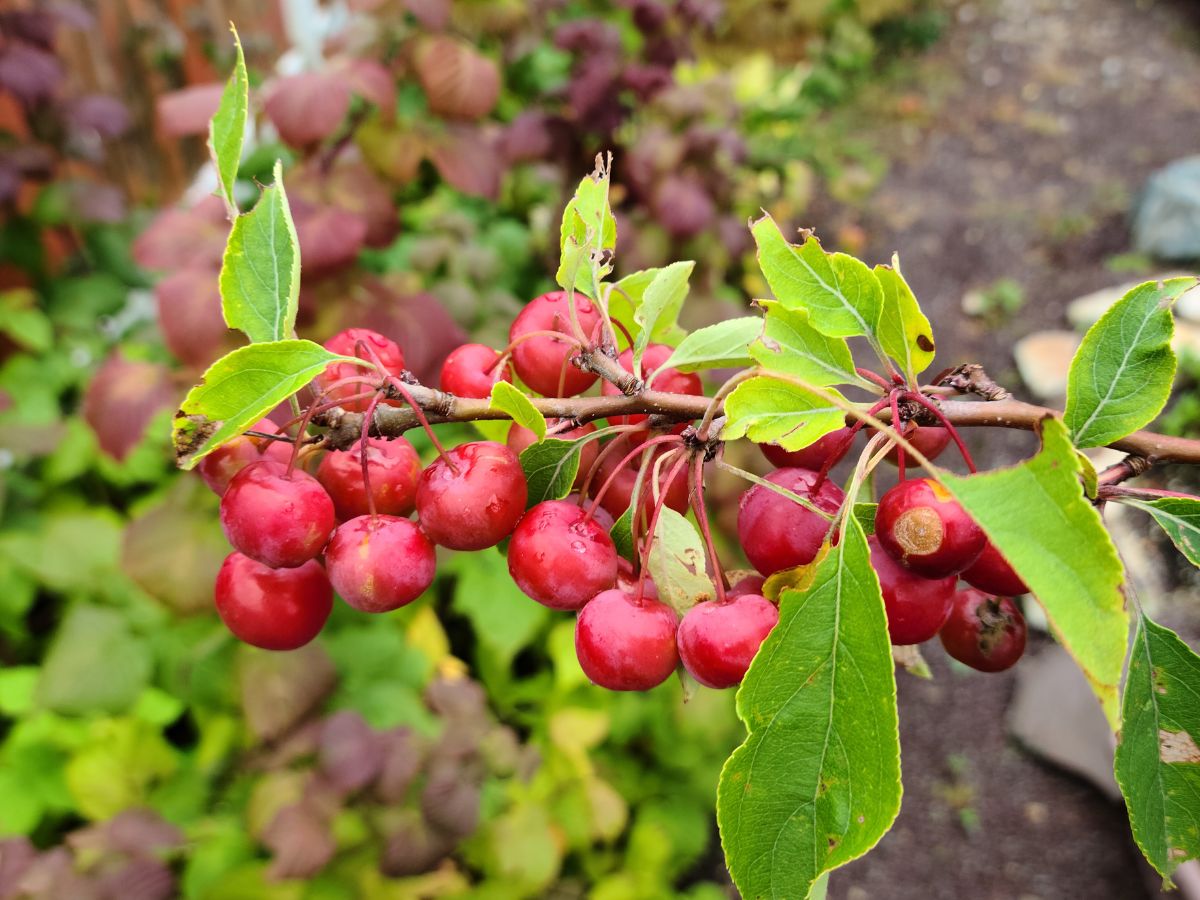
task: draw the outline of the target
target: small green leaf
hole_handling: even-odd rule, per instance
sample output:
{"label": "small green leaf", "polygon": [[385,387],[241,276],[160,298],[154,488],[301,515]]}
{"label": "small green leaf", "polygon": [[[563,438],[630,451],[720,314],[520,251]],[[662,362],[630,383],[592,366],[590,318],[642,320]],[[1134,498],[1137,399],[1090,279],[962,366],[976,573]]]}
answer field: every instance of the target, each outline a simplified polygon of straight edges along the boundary
{"label": "small green leaf", "polygon": [[[615,521],[609,532],[619,556],[632,560],[635,549],[632,534],[632,517],[634,506],[630,505]],[[642,522],[644,528],[646,523]]]}
{"label": "small green leaf", "polygon": [[860,502],[855,504],[853,510],[855,517],[866,534],[870,535],[874,534],[875,528],[875,520],[878,507],[877,503]]}
{"label": "small green leaf", "polygon": [[[844,426],[845,412],[841,407],[791,382],[767,376],[758,376],[741,383],[724,402],[727,420],[721,439],[729,440],[745,437],[761,443],[777,443],[789,450],[799,449],[809,445],[822,436]],[[830,388],[831,395],[838,393]]]}
{"label": "small green leaf", "polygon": [[1200,658],[1173,632],[1142,616],[1139,620],[1131,652],[1123,702],[1123,721],[1113,769],[1128,808],[1133,837],[1149,862],[1166,879],[1182,861],[1200,858],[1200,706],[1195,700],[1200,694]]}
{"label": "small green leaf", "polygon": [[63,622],[45,659],[37,687],[37,700],[54,711],[70,714],[123,711],[133,704],[149,678],[151,665],[150,653],[145,643],[134,636],[122,615],[108,608],[93,606],[76,606]]}
{"label": "small green leaf", "polygon": [[863,381],[856,373],[853,357],[845,339],[828,337],[810,326],[808,313],[804,309],[788,310],[777,301],[757,301],[766,311],[764,331],[760,339],[750,344],[749,354],[766,370],[796,377],[819,386],[839,384],[858,384]]}
{"label": "small green leaf", "polygon": [[208,145],[217,174],[220,196],[224,199],[231,219],[239,213],[233,192],[241,156],[248,111],[248,78],[243,49],[236,28],[231,24],[236,51],[236,60],[234,69],[223,91],[219,106],[210,123]]}
{"label": "small green leaf", "polygon": [[544,415],[535,407],[527,396],[508,382],[499,381],[493,386],[488,408],[505,412],[518,424],[534,433],[538,441],[542,441],[546,436],[547,426]]}
{"label": "small green leaf", "polygon": [[883,303],[883,289],[874,274],[865,264],[844,254],[827,254],[816,237],[806,232],[802,245],[793,245],[784,238],[778,226],[770,216],[764,216],[752,224],[751,229],[757,244],[760,267],[775,296],[786,309],[807,309],[811,326],[829,337],[868,336],[874,343]]}
{"label": "small green leaf", "polygon": [[891,266],[877,265],[873,271],[883,290],[883,302],[879,325],[879,341],[885,352],[898,363],[911,384],[916,382],[916,376],[930,365],[935,355],[935,346],[932,329],[912,291],[901,273],[898,256],[894,254]]}
{"label": "small green leaf", "polygon": [[785,590],[781,595],[780,620],[761,647],[737,695],[738,713],[749,729],[748,737],[724,765],[718,789],[717,816],[728,866],[738,891],[746,898],[807,898],[821,875],[865,854],[886,833],[899,811],[901,795],[898,722],[893,664],[879,583],[871,567],[866,537],[853,518],[840,542],[824,555],[807,590]]}
{"label": "small green leaf", "polygon": [[1118,689],[1130,627],[1121,589],[1124,574],[1118,555],[1095,507],[1086,500],[1080,482],[1080,463],[1062,421],[1048,416],[1042,423],[1042,450],[1033,458],[1016,466],[971,476],[941,475],[943,484],[974,519],[1044,607],[1057,636],[1088,677],[1114,729],[1117,724]]}
{"label": "small green leaf", "polygon": [[1165,497],[1152,500],[1146,500],[1131,498],[1121,498],[1124,504],[1140,509],[1150,514],[1164,530],[1181,553],[1194,565],[1200,567],[1200,499]]}
{"label": "small green leaf", "polygon": [[708,368],[728,368],[749,366],[753,362],[748,349],[749,345],[763,334],[764,318],[757,316],[748,316],[725,321],[696,330],[683,339],[664,365],[685,372]]}
{"label": "small green leaf", "polygon": [[281,163],[277,161],[274,168],[274,185],[264,188],[255,209],[236,218],[227,243],[219,279],[223,313],[227,326],[243,331],[253,342],[281,341],[293,336],[300,288],[300,257],[299,246],[283,183]]}
{"label": "small green leaf", "polygon": [[644,290],[641,302],[634,310],[634,322],[638,327],[634,347],[634,366],[638,367],[645,349],[662,324],[674,324],[689,290],[689,280],[695,264],[691,261],[675,262],[657,271],[654,277]]}
{"label": "small green leaf", "polygon": [[1153,421],[1168,399],[1177,361],[1170,345],[1174,327],[1171,308],[1177,298],[1197,284],[1197,279],[1186,277],[1142,284],[1123,296],[1089,329],[1071,363],[1064,420],[1077,447],[1103,446],[1119,439]]}
{"label": "small green leaf", "polygon": [[527,447],[520,455],[520,462],[525,473],[528,487],[528,507],[547,500],[562,499],[570,493],[579,469],[581,452],[586,443],[581,440],[563,440],[555,438],[547,438]]}
{"label": "small green leaf", "polygon": [[602,157],[598,157],[595,171],[581,181],[573,197],[564,209],[560,233],[561,257],[555,280],[565,290],[574,289],[591,297],[595,286],[612,271],[611,252],[616,244],[616,225],[609,202],[610,170]]}
{"label": "small green leaf", "polygon": [[678,512],[664,505],[661,509],[648,559],[648,570],[661,599],[681,615],[697,603],[711,598],[715,592],[714,585],[707,572],[705,550],[702,538],[690,521]]}
{"label": "small green leaf", "polygon": [[22,288],[0,292],[0,332],[25,349],[40,353],[49,350],[53,343],[53,327],[49,318],[38,308],[36,295],[30,290]]}
{"label": "small green leaf", "polygon": [[532,603],[514,583],[500,554],[499,553],[459,554],[454,559],[457,564],[453,598],[453,607],[470,620],[477,639],[491,654],[496,665],[507,668],[517,653],[531,642],[548,619],[551,611],[537,603]]}
{"label": "small green leaf", "polygon": [[361,365],[363,361],[331,353],[319,345],[307,340],[285,340],[276,342],[252,344],[233,351],[215,362],[205,373],[201,382],[188,393],[174,421],[173,437],[178,465],[189,470],[205,455],[243,432],[282,402],[302,388],[331,363],[345,361]]}

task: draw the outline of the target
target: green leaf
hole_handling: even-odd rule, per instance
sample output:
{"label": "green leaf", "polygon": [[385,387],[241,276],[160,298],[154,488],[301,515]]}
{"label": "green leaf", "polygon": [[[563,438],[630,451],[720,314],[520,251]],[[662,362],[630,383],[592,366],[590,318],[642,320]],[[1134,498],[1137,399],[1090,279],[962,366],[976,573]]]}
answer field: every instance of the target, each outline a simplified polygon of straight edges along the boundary
{"label": "green leaf", "polygon": [[1134,498],[1122,498],[1121,502],[1149,513],[1165,531],[1180,552],[1194,565],[1200,567],[1200,499],[1165,497],[1152,500],[1145,500]]}
{"label": "green leaf", "polygon": [[770,216],[764,216],[750,226],[757,244],[760,267],[775,296],[786,309],[807,309],[811,327],[831,337],[868,336],[874,343],[883,303],[883,290],[873,272],[863,263],[844,254],[827,254],[816,237],[805,231],[802,245],[793,245],[784,238],[778,226]]}
{"label": "green leaf", "polygon": [[616,225],[609,203],[610,171],[604,159],[598,156],[596,168],[592,174],[584,178],[564,210],[560,232],[560,264],[556,274],[556,282],[565,290],[575,289],[591,297],[596,284],[612,271],[611,252],[616,244]]}
{"label": "green leaf", "polygon": [[277,161],[274,170],[274,184],[264,189],[253,210],[236,218],[227,243],[219,279],[223,313],[227,326],[243,331],[253,342],[281,341],[293,336],[297,313],[300,282],[300,258],[299,245],[283,183],[281,163]]}
{"label": "green leaf", "polygon": [[742,367],[751,365],[753,361],[748,350],[750,343],[763,335],[764,321],[760,316],[748,316],[725,321],[693,331],[679,343],[674,352],[664,365],[685,372],[708,368]]}
{"label": "green leaf", "polygon": [[894,254],[891,266],[879,265],[873,269],[883,291],[882,311],[879,321],[879,340],[884,351],[899,364],[902,372],[911,384],[915,384],[917,375],[930,365],[935,355],[935,345],[932,329],[912,291],[901,273],[898,256]]}
{"label": "green leaf", "polygon": [[534,432],[538,441],[545,440],[547,425],[544,415],[535,407],[527,396],[508,382],[499,381],[493,386],[488,408],[505,412],[519,425]]}
{"label": "green leaf", "polygon": [[1114,729],[1117,724],[1118,689],[1130,627],[1121,589],[1123,570],[1118,555],[1095,507],[1085,499],[1081,484],[1079,459],[1060,420],[1048,416],[1042,423],[1042,449],[1034,458],[1016,466],[971,476],[942,475],[943,484],[974,519],[1044,607],[1057,636],[1088,677]]}
{"label": "green leaf", "polygon": [[115,610],[93,606],[75,606],[61,625],[45,658],[37,688],[37,700],[54,711],[70,714],[123,711],[132,705],[146,684],[150,674],[151,660],[146,644],[133,635],[123,617]]}
{"label": "green leaf", "polygon": [[53,327],[49,319],[37,305],[37,298],[33,291],[24,288],[0,292],[0,333],[6,336],[22,348],[42,354],[50,349],[53,343]]}
{"label": "green leaf", "polygon": [[839,384],[862,384],[862,379],[856,373],[853,358],[845,339],[828,337],[810,326],[808,313],[804,309],[788,310],[777,301],[757,301],[767,311],[762,337],[750,344],[749,354],[766,370],[796,377],[819,386]]}
{"label": "green leaf", "polygon": [[[767,376],[758,376],[741,383],[724,402],[727,420],[721,439],[728,440],[746,437],[761,443],[777,443],[789,450],[799,449],[809,445],[822,436],[844,426],[845,412],[842,408],[791,382]],[[830,388],[831,395],[838,393]]]}
{"label": "green leaf", "polygon": [[243,49],[236,28],[231,24],[236,51],[236,60],[234,69],[223,91],[219,106],[210,123],[208,145],[218,177],[220,195],[225,201],[230,217],[236,216],[238,211],[234,195],[234,188],[241,156],[248,111],[248,78]]}
{"label": "green leaf", "polygon": [[1134,839],[1149,862],[1167,879],[1179,863],[1200,856],[1200,723],[1200,658],[1173,632],[1142,616],[1133,641],[1123,702],[1123,721],[1113,769],[1126,802]]}
{"label": "green leaf", "polygon": [[507,668],[515,656],[533,640],[550,616],[549,609],[529,600],[514,583],[500,554],[494,552],[478,554],[460,554],[455,558],[457,577],[454,584],[453,607],[471,621],[477,640],[490,651],[499,666]]}
{"label": "green leaf", "polygon": [[880,586],[870,564],[866,536],[852,518],[841,540],[819,562],[808,590],[785,590],[781,597],[779,622],[764,642],[737,695],[738,713],[749,729],[748,737],[724,765],[718,789],[717,813],[726,859],[735,884],[743,897],[808,897],[820,875],[865,854],[886,833],[899,811],[901,795],[898,723],[894,671]]}
{"label": "green leaf", "polygon": [[201,382],[188,393],[174,421],[173,437],[178,464],[185,469],[192,469],[202,457],[247,429],[280,403],[302,388],[331,363],[345,361],[361,365],[362,361],[331,353],[319,345],[307,340],[285,340],[276,342],[254,344],[236,349],[214,363],[205,373]]}
{"label": "green leaf", "polygon": [[[632,561],[635,549],[632,534],[632,517],[635,506],[631,504],[615,521],[609,532],[619,555]],[[642,522],[642,528],[646,527],[647,523]]]}
{"label": "green leaf", "polygon": [[546,438],[526,448],[520,455],[520,462],[525,473],[528,487],[528,507],[547,500],[563,499],[570,493],[579,469],[581,452],[586,443],[581,440],[563,440],[555,438]]}
{"label": "green leaf", "polygon": [[1170,345],[1174,327],[1171,308],[1176,299],[1197,284],[1195,277],[1143,283],[1118,300],[1088,331],[1071,363],[1064,420],[1077,447],[1101,446],[1122,438],[1152,421],[1162,409],[1169,396],[1176,363],[1175,355]]}
{"label": "green leaf", "polygon": [[866,534],[870,535],[874,534],[875,528],[875,520],[878,507],[878,503],[864,502],[855,503],[853,510],[854,515]]}
{"label": "green leaf", "polygon": [[695,264],[691,261],[681,261],[657,270],[655,275],[644,291],[641,302],[634,310],[634,321],[639,329],[636,333],[633,355],[635,370],[640,366],[641,358],[652,337],[664,323],[674,324],[689,290],[689,280]]}
{"label": "green leaf", "polygon": [[702,538],[693,524],[681,514],[664,505],[661,509],[648,559],[649,574],[658,590],[660,599],[682,614],[697,603],[711,598],[715,592],[714,584],[707,572],[705,550]]}

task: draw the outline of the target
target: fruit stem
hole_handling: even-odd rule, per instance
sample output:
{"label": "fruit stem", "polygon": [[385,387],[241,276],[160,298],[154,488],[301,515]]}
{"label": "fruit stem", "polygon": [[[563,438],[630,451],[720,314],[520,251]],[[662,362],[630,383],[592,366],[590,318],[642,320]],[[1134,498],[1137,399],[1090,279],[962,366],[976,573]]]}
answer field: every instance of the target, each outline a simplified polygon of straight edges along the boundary
{"label": "fruit stem", "polygon": [[[901,434],[906,427],[900,416],[897,390],[889,394],[889,403],[892,415],[892,425]],[[896,450],[897,454],[898,481],[902,483],[906,480],[906,456],[904,448],[897,444]]]}
{"label": "fruit stem", "polygon": [[[668,496],[668,488],[662,488],[656,500],[650,520],[642,553],[642,565],[636,594],[639,604],[644,596],[644,585],[649,569],[648,564],[650,555],[652,551],[658,521]],[[667,476],[666,485],[671,485],[687,461],[687,457],[685,453],[672,467]],[[669,451],[660,462],[678,453],[683,453],[682,449]]]}
{"label": "fruit stem", "polygon": [[652,438],[639,445],[624,456],[604,482],[594,498],[592,503],[584,518],[585,521],[591,518],[601,502],[605,494],[625,466],[635,457],[645,452],[654,446],[670,443],[682,444],[682,437],[672,434]]}
{"label": "fruit stem", "polygon": [[709,522],[703,494],[704,489],[703,474],[704,459],[702,454],[693,451],[691,471],[691,501],[713,570],[717,599],[719,603],[726,603],[726,579],[716,551]]}
{"label": "fruit stem", "polygon": [[975,474],[978,470],[960,434],[953,424],[946,417],[939,407],[919,392],[908,392],[904,395],[906,400],[913,400],[931,412],[946,430],[958,448],[970,473]]}
{"label": "fruit stem", "polygon": [[891,391],[893,386],[885,379],[872,370],[861,367],[857,367],[855,370],[858,375],[870,381],[875,385],[887,392]]}
{"label": "fruit stem", "polygon": [[708,441],[708,433],[717,411],[721,406],[725,398],[742,382],[758,373],[753,369],[747,369],[737,373],[720,386],[709,403],[697,429],[697,437],[702,441]]}
{"label": "fruit stem", "polygon": [[834,516],[818,507],[809,500],[796,493],[725,461],[720,456],[716,461],[717,467],[752,483],[770,490],[792,501],[827,520],[832,520]]}
{"label": "fruit stem", "polygon": [[[864,426],[864,422],[860,420],[855,422],[839,447],[833,453],[829,454],[823,463],[814,482],[812,490],[815,491],[819,490],[834,465],[843,458],[852,445],[857,434]],[[877,402],[869,411],[869,415],[874,415],[887,406],[889,401],[885,398]]]}
{"label": "fruit stem", "polygon": [[372,522],[376,519],[376,507],[370,481],[368,459],[369,437],[370,427],[374,420],[375,411],[385,392],[381,388],[372,398],[365,413],[360,444],[360,454],[361,470],[369,515]]}

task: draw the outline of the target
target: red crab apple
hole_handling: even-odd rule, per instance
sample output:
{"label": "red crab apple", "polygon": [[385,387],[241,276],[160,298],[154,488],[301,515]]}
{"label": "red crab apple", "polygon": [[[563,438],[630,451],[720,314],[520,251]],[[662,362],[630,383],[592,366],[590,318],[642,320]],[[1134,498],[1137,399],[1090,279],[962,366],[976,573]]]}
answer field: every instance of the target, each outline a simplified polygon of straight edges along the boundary
{"label": "red crab apple", "polygon": [[[201,459],[196,468],[201,477],[212,491],[219,496],[223,495],[233,477],[246,466],[266,456],[286,463],[292,448],[291,442],[259,441],[246,434],[242,434],[223,444]],[[270,419],[264,418],[253,425],[249,430],[274,434],[278,428]],[[281,452],[277,447],[288,455],[280,459]]]}
{"label": "red crab apple", "polygon": [[448,355],[442,366],[440,380],[441,389],[457,396],[468,398],[487,398],[498,381],[511,382],[511,375],[507,365],[500,366],[501,352],[482,344],[470,343],[459,346]]}
{"label": "red crab apple", "polygon": [[[630,507],[642,458],[636,456],[618,470],[621,459],[637,445],[624,435],[612,442],[618,445],[607,452],[599,464],[589,486],[590,495],[595,498],[611,476],[612,481],[600,500],[600,505],[617,519]],[[688,480],[686,470],[681,468],[668,483],[668,476],[675,462],[669,460],[659,468],[658,486],[665,491],[665,506],[681,513],[686,512],[689,502]],[[654,507],[653,474],[656,463],[651,462],[642,486],[641,493],[644,522],[648,523]],[[663,448],[654,447],[646,450],[657,458],[667,451]]]}
{"label": "red crab apple", "polygon": [[842,427],[823,436],[808,446],[796,451],[789,451],[776,444],[758,444],[760,449],[767,460],[774,466],[781,468],[803,468],[819,471],[832,455],[834,465],[848,451],[851,445],[849,427]]}
{"label": "red crab apple", "polygon": [[1012,667],[1023,654],[1026,645],[1027,629],[1023,616],[1012,599],[996,597],[975,589],[960,590],[955,596],[950,615],[940,632],[941,642],[950,656],[970,667],[985,672],[997,672]]}
{"label": "red crab apple", "polygon": [[[737,522],[739,541],[750,563],[764,576],[809,563],[815,558],[829,530],[830,520],[763,485],[756,484],[743,494],[740,501]],[[782,468],[773,472],[765,479],[808,500],[817,508],[831,514],[836,513],[845,498],[838,486],[826,479],[814,492],[817,472],[800,468]]]}
{"label": "red crab apple", "polygon": [[[578,487],[583,483],[594,464],[600,449],[600,440],[588,440],[579,451],[579,465],[574,487]],[[533,431],[513,422],[507,437],[507,446],[519,456],[522,452],[536,441],[536,436]],[[560,440],[577,440],[596,431],[596,426],[591,423],[586,423],[578,427],[548,436]],[[561,420],[549,419],[546,424],[553,427]]]}
{"label": "red crab apple", "polygon": [[431,463],[422,474],[416,493],[416,508],[424,531],[434,543],[455,550],[479,550],[494,546],[511,533],[526,509],[527,483],[518,458],[508,447],[490,440],[462,444],[447,451],[446,458],[440,458]]}
{"label": "red crab apple", "polygon": [[231,481],[220,503],[220,519],[227,538],[237,551],[272,568],[296,568],[320,554],[336,524],[333,502],[317,480],[303,471],[294,470],[289,474],[284,467],[272,461],[264,460],[245,467]]}
{"label": "red crab apple", "polygon": [[[405,363],[403,353],[395,342],[373,330],[361,328],[349,328],[335,335],[324,343],[325,349],[336,354],[373,361],[372,355],[365,348],[370,347],[379,358],[387,373],[398,376],[404,371]],[[349,398],[370,388],[381,380],[382,375],[374,370],[347,361],[330,364],[315,380],[317,387],[323,390],[329,385],[341,379],[359,377],[359,382],[346,384],[332,390],[324,399],[328,402],[338,402],[348,411],[365,412],[369,404],[369,399],[350,400]]]}
{"label": "red crab apple", "polygon": [[235,551],[225,559],[218,573],[215,589],[215,601],[218,614],[233,634],[244,642],[263,649],[279,651],[294,650],[310,642],[322,629],[332,609],[332,590],[325,572],[317,561],[311,560],[295,568],[276,570]]}
{"label": "red crab apple", "polygon": [[689,609],[680,623],[677,636],[679,654],[684,666],[701,684],[713,688],[728,688],[740,683],[761,644],[779,619],[778,609],[767,598],[754,594],[742,594],[725,600],[702,602]]}
{"label": "red crab apple", "polygon": [[512,535],[507,554],[510,575],[525,594],[549,608],[563,610],[578,610],[593,597],[615,585],[618,572],[618,557],[612,540],[600,524],[577,505],[564,501],[551,500],[537,504],[525,513]]}
{"label": "red crab apple", "polygon": [[584,606],[578,615],[575,632],[575,643],[578,660],[584,672],[593,683],[611,690],[630,691],[648,690],[662,683],[673,673],[679,661],[676,640],[677,617],[673,610],[661,602],[616,589],[600,592]]}
{"label": "red crab apple", "polygon": [[[600,314],[589,298],[576,292],[571,298],[565,291],[554,291],[540,296],[529,302],[515,319],[510,329],[513,365],[520,379],[533,390],[545,396],[573,396],[585,390],[595,382],[597,376],[572,364],[570,360],[581,351],[574,334],[571,305],[575,304],[575,316],[584,337],[591,340],[598,336],[601,320]],[[564,337],[547,334],[525,337],[536,332],[557,332]]]}
{"label": "red crab apple", "polygon": [[1003,596],[1017,596],[1028,592],[1028,587],[1007,562],[989,540],[977,560],[961,572],[962,579],[972,586],[988,593]]}
{"label": "red crab apple", "polygon": [[329,578],[339,596],[355,609],[370,613],[388,612],[408,604],[421,595],[433,582],[436,562],[434,546],[417,525],[406,519],[385,515],[365,515],[349,520],[338,527],[328,545],[325,556]]}
{"label": "red crab apple", "polygon": [[984,533],[965,511],[942,486],[930,479],[922,478],[901,482],[882,495],[876,514],[876,532],[880,544],[893,558],[914,571],[929,578],[941,578],[959,573],[977,560],[987,542]]}
{"label": "red crab apple", "polygon": [[[918,451],[930,461],[934,460],[946,449],[951,439],[949,432],[946,428],[939,426],[918,426],[914,427],[912,431],[904,435],[905,439]],[[899,446],[895,445],[889,450],[885,457],[887,461],[893,464],[898,464]],[[915,461],[910,455],[906,454],[906,462],[911,463]]]}
{"label": "red crab apple", "polygon": [[930,639],[939,631],[949,615],[955,591],[956,579],[952,576],[940,579],[925,578],[902,566],[880,547],[878,540],[873,536],[868,539],[871,563],[879,579],[886,612],[891,643],[898,645],[918,644]]}
{"label": "red crab apple", "polygon": [[[405,517],[413,513],[417,486],[422,470],[419,457],[412,445],[404,438],[387,439],[369,438],[366,453],[371,491],[377,514]],[[333,451],[326,453],[317,470],[316,476],[332,498],[338,518],[343,521],[368,514],[367,493],[363,478],[361,443],[355,443],[349,451]]]}

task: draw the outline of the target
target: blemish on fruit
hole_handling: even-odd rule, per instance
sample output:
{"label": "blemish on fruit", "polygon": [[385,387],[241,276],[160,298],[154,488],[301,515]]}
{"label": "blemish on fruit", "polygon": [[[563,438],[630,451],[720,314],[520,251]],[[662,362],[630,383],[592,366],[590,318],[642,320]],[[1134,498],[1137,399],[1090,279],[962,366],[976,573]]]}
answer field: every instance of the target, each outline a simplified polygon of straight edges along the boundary
{"label": "blemish on fruit", "polygon": [[919,506],[906,511],[898,517],[893,528],[894,537],[906,555],[915,555],[919,556],[932,554],[940,548],[944,539],[944,527],[941,517],[931,507]]}

